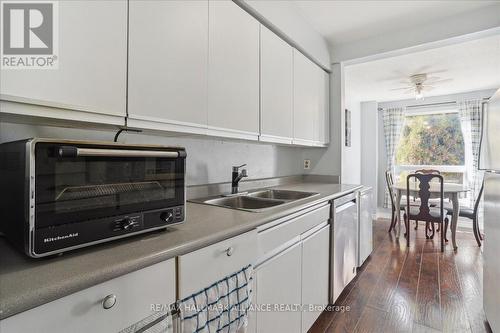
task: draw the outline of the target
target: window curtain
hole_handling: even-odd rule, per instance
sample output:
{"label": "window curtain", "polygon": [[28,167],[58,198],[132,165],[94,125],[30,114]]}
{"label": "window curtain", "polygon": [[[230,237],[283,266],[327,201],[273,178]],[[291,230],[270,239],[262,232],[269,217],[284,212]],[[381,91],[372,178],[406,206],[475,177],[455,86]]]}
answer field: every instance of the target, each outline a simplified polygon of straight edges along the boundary
{"label": "window curtain", "polygon": [[[383,110],[383,124],[385,140],[386,153],[387,169],[394,173],[394,167],[395,151],[400,139],[403,127],[404,121],[404,114],[405,108],[401,107],[397,107],[393,108],[388,108]],[[389,207],[390,199],[388,190],[386,185],[385,192],[384,203],[384,207]]]}
{"label": "window curtain", "polygon": [[457,101],[460,121],[464,140],[465,156],[466,184],[470,190],[469,195],[469,206],[473,208],[476,197],[479,192],[483,176],[482,173],[478,169],[481,131],[482,119],[482,100],[471,100],[467,101]]}

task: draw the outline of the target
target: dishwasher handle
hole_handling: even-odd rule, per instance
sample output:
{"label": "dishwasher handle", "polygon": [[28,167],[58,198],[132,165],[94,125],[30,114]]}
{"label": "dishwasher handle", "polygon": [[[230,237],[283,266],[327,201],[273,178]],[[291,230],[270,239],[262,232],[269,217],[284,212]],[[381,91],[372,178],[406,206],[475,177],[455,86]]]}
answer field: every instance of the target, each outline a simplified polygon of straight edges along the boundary
{"label": "dishwasher handle", "polygon": [[356,206],[356,200],[354,199],[352,200],[335,207],[335,213],[339,213],[350,208],[354,206]]}

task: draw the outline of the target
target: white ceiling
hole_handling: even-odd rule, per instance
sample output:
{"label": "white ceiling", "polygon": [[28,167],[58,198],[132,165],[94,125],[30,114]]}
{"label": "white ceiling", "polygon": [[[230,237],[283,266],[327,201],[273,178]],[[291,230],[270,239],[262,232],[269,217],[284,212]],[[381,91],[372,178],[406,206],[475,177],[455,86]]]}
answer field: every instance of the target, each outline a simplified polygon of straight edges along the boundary
{"label": "white ceiling", "polygon": [[420,73],[427,73],[431,76],[436,76],[450,81],[434,85],[435,89],[423,95],[428,96],[436,96],[487,89],[500,88],[500,35],[496,35],[479,39],[389,58],[382,59],[364,63],[346,66],[345,71],[346,96],[361,101],[392,101],[413,98],[413,93],[406,94],[402,91],[393,91],[392,89],[404,86],[401,82],[406,80],[409,75]]}
{"label": "white ceiling", "polygon": [[298,0],[293,2],[301,14],[318,32],[324,36],[330,45],[342,44],[361,40],[392,32],[425,24],[491,5],[498,4],[498,1],[485,1],[481,0],[467,1],[440,1],[436,0],[418,1],[372,1],[366,0],[360,1],[324,0]]}

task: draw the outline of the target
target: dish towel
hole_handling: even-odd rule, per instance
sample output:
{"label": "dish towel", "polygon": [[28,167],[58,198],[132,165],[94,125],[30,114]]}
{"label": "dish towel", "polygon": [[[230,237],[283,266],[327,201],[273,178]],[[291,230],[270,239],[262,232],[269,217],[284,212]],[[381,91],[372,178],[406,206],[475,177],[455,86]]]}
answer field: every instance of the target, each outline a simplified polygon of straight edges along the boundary
{"label": "dish towel", "polygon": [[248,312],[250,308],[252,296],[252,281],[253,269],[250,264],[239,271],[184,299],[178,302],[181,330],[182,333],[229,333],[244,332],[248,322]]}
{"label": "dish towel", "polygon": [[173,333],[173,322],[172,315],[170,312],[160,311],[162,312],[157,312],[121,331],[118,333]]}

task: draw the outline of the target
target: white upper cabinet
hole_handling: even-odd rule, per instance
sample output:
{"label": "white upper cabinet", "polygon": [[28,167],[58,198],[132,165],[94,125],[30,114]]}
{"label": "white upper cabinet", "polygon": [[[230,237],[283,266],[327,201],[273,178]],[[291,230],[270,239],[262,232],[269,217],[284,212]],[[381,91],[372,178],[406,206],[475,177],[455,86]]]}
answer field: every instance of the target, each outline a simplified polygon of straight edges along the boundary
{"label": "white upper cabinet", "polygon": [[127,0],[111,0],[107,1],[58,1],[58,69],[1,69],[0,90],[2,102],[0,112],[13,114],[116,124],[123,124],[126,113],[126,73],[127,51]]}
{"label": "white upper cabinet", "polygon": [[316,139],[319,145],[327,145],[330,140],[330,133],[329,100],[330,93],[329,92],[329,74],[320,68],[318,68],[319,76],[319,85],[318,89],[319,93],[318,104],[319,102],[317,130],[318,135],[317,139]]}
{"label": "white upper cabinet", "polygon": [[209,72],[208,119],[209,135],[224,136],[257,140],[259,133],[259,31],[260,23],[233,2],[228,0],[209,1]]}
{"label": "white upper cabinet", "polygon": [[318,76],[318,72],[315,64],[308,59],[301,53],[294,49],[293,58],[294,67],[293,94],[293,142],[297,144],[312,145],[317,138],[316,127],[316,119],[319,113],[319,105],[318,100],[319,96],[318,85],[319,81]]}
{"label": "white upper cabinet", "polygon": [[326,145],[329,141],[329,79],[328,74],[298,51],[294,49],[293,98],[293,143],[302,145],[317,146],[321,146]]}
{"label": "white upper cabinet", "polygon": [[261,55],[260,74],[260,94],[261,111],[260,115],[261,129],[260,141],[284,143],[292,143],[292,110],[293,92],[293,51],[292,47],[264,26],[261,26],[260,57]]}
{"label": "white upper cabinet", "polygon": [[129,125],[132,126],[181,132],[205,133],[207,125],[207,109],[208,41],[208,0],[192,1],[157,1],[131,0],[129,7],[129,70],[128,103]]}

